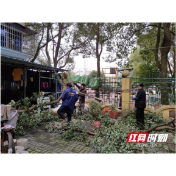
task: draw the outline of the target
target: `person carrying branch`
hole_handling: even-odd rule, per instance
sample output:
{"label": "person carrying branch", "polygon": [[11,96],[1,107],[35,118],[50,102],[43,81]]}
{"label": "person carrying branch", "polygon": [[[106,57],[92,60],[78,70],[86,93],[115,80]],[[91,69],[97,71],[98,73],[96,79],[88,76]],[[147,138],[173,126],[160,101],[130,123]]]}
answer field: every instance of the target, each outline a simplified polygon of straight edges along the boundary
{"label": "person carrying branch", "polygon": [[[78,99],[78,97],[76,93],[71,87],[72,87],[71,83],[67,83],[66,85],[66,89],[65,89],[61,98],[63,102],[61,106],[57,111],[58,115],[60,115],[63,119],[64,120],[60,123],[63,123],[67,121],[70,122],[71,120],[71,114],[73,114],[75,103]],[[67,119],[64,115],[63,112],[67,113]]]}
{"label": "person carrying branch", "polygon": [[141,130],[144,129],[144,110],[146,107],[146,94],[144,90],[143,91],[143,86],[144,86],[141,82],[138,86],[137,84],[138,92],[135,98],[132,99],[135,100],[135,106],[137,110],[136,111],[136,119],[137,125]]}
{"label": "person carrying branch", "polygon": [[[82,95],[87,93],[85,84],[81,84],[81,86],[80,86],[73,81],[72,81],[76,86],[79,90],[78,96],[79,100],[79,103],[78,112],[80,115],[83,114],[85,105],[85,95]],[[82,93],[84,94],[81,94]]]}

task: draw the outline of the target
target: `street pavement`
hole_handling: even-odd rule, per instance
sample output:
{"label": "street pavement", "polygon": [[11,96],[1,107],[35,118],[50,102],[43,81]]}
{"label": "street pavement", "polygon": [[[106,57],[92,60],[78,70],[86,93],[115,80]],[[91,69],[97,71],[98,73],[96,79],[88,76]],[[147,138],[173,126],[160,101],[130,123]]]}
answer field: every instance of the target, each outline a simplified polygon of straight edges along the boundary
{"label": "street pavement", "polygon": [[[37,153],[44,154],[49,154],[66,153],[70,154],[79,153],[85,153],[83,154],[90,153],[96,153],[93,147],[88,146],[87,147],[85,143],[81,142],[70,141],[66,141],[63,139],[62,138],[61,134],[57,133],[51,133],[47,132],[40,127],[41,128],[37,128],[28,130],[26,135],[21,138],[26,138],[28,141],[28,147],[27,151],[32,154],[39,154]],[[17,139],[22,137],[19,136],[15,137],[17,138]]]}

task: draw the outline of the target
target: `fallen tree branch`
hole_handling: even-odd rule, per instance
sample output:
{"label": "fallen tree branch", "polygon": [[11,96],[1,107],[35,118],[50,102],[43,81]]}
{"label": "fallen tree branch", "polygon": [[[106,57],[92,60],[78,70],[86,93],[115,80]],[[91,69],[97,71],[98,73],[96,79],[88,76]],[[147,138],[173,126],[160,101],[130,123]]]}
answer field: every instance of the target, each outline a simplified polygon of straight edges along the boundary
{"label": "fallen tree branch", "polygon": [[149,129],[144,132],[144,133],[148,133],[155,130],[157,128],[162,126],[166,126],[170,124],[176,120],[174,119],[172,120],[171,121],[164,124],[156,125],[156,126]]}
{"label": "fallen tree branch", "polygon": [[[27,110],[31,110],[35,108],[36,107],[49,105],[54,104],[59,102],[61,98],[63,93],[62,93],[58,99],[54,101],[45,103],[41,103],[41,104],[34,105]],[[28,111],[26,110],[18,110],[19,113]]]}
{"label": "fallen tree branch", "polygon": [[167,126],[162,126],[164,127],[159,127],[155,129],[155,131],[164,130],[174,130],[175,132],[175,128]]}

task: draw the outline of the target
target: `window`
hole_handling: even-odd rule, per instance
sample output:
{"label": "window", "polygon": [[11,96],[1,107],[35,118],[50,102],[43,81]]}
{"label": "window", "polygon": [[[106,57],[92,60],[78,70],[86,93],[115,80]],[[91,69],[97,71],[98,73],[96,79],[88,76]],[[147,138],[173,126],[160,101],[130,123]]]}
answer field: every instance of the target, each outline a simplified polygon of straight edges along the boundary
{"label": "window", "polygon": [[6,47],[6,29],[2,28],[1,29],[1,46]]}
{"label": "window", "polygon": [[15,28],[12,23],[4,23],[2,24],[1,25],[1,46],[4,47],[14,50],[19,51],[21,52],[22,50],[22,33]]}

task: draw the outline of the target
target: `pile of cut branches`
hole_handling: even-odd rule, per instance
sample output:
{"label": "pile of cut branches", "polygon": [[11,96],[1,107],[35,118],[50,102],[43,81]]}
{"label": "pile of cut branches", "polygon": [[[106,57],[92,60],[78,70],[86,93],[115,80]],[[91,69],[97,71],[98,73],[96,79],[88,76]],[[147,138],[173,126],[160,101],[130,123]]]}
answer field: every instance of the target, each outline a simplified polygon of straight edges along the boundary
{"label": "pile of cut branches", "polygon": [[[149,153],[152,151],[152,147],[151,143],[145,143],[145,146],[140,143],[127,143],[128,134],[131,133],[151,133],[149,132],[155,133],[159,131],[159,129],[163,133],[173,133],[175,136],[174,131],[175,133],[175,128],[173,128],[171,124],[174,120],[170,121],[164,120],[164,119],[161,113],[160,114],[152,113],[145,114],[145,130],[141,130],[137,127],[136,126],[136,118],[135,116],[136,112],[134,111],[129,111],[129,112],[122,116],[121,120],[117,121],[116,125],[107,128],[101,129],[99,131],[95,136],[93,141],[93,145],[97,152],[102,153],[142,153],[142,151],[145,151],[145,153]],[[156,152],[161,151],[168,151],[160,144],[156,144],[155,147]],[[176,152],[171,150],[168,152]]]}

